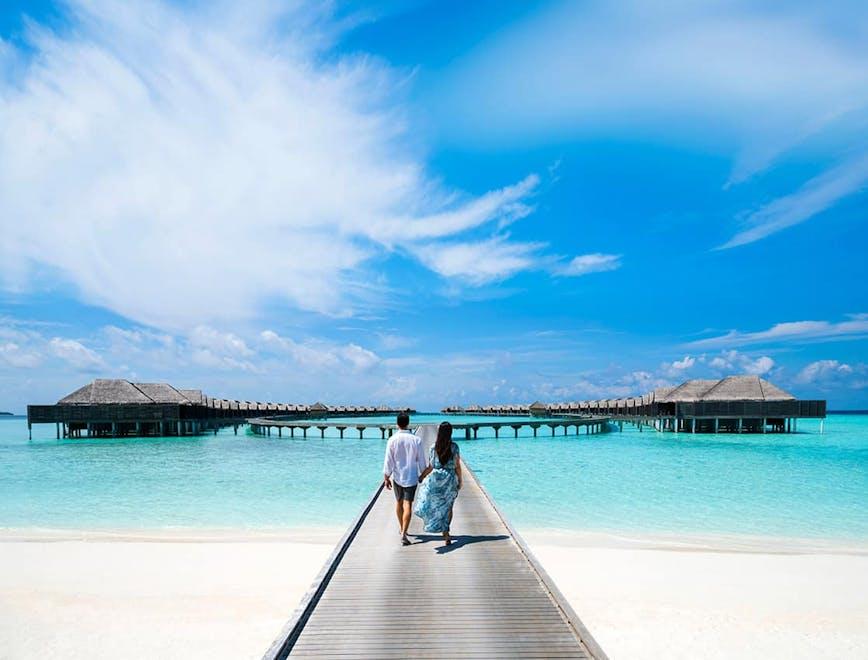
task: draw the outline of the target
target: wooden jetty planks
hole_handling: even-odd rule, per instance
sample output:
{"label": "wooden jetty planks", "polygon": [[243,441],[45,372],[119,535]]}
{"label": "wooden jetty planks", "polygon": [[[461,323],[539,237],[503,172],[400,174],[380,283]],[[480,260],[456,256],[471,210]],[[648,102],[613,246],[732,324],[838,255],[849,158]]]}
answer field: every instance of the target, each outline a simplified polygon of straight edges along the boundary
{"label": "wooden jetty planks", "polygon": [[473,475],[465,466],[465,482],[455,507],[454,540],[452,547],[443,549],[440,535],[424,534],[415,516],[410,532],[415,534],[413,546],[400,546],[393,494],[381,488],[348,532],[296,616],[264,657],[403,658],[504,658],[606,658]]}

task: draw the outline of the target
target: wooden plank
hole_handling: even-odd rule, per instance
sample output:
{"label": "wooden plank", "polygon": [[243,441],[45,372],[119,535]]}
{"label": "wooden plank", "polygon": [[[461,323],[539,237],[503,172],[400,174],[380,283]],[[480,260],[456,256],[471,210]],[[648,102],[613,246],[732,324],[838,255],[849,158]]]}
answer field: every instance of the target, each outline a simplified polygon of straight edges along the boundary
{"label": "wooden plank", "polygon": [[455,507],[452,547],[443,547],[440,535],[424,534],[416,517],[410,529],[412,545],[404,548],[400,543],[393,494],[381,488],[351,527],[292,620],[266,654],[266,660],[289,657],[377,658],[481,658],[490,657],[607,658],[494,504],[469,469]]}

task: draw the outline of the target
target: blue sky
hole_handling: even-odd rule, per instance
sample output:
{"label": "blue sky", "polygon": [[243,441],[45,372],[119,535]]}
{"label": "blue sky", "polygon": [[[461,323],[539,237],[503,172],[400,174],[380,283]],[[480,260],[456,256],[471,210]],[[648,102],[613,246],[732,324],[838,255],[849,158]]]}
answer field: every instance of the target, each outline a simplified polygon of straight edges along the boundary
{"label": "blue sky", "polygon": [[405,403],[428,409],[450,404],[620,397],[689,378],[756,372],[803,397],[827,397],[832,408],[868,408],[868,226],[868,11],[859,3],[681,3],[524,2],[296,3],[256,0],[239,9],[231,2],[72,0],[63,3],[11,1],[0,10],[0,218],[5,236],[0,264],[0,406],[20,412],[28,402],[50,402],[95,376],[168,381],[226,397],[294,401]]}

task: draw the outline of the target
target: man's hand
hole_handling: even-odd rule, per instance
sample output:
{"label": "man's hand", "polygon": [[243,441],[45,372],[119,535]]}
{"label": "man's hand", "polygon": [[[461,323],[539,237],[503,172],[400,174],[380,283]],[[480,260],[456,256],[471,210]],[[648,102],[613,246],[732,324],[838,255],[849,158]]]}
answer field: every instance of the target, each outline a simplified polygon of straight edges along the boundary
{"label": "man's hand", "polygon": [[392,483],[390,478],[388,475],[384,475],[384,480],[385,486],[387,490],[392,490]]}

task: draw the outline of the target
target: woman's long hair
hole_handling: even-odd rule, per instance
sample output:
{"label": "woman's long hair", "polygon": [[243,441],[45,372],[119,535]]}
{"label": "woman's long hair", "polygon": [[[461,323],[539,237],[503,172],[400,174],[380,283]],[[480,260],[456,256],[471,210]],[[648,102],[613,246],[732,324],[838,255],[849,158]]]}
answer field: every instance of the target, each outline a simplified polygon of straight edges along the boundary
{"label": "woman's long hair", "polygon": [[434,448],[441,465],[445,465],[452,457],[452,425],[448,422],[444,421],[439,426],[437,438]]}

